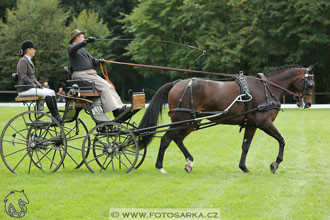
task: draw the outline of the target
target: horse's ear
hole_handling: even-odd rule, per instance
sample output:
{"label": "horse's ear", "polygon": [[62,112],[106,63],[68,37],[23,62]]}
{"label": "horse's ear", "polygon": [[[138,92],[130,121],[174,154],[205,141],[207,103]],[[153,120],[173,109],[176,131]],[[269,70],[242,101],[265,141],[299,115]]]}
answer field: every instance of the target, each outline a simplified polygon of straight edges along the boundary
{"label": "horse's ear", "polygon": [[318,64],[316,63],[311,65],[307,68],[309,72],[310,71],[314,68],[314,66]]}

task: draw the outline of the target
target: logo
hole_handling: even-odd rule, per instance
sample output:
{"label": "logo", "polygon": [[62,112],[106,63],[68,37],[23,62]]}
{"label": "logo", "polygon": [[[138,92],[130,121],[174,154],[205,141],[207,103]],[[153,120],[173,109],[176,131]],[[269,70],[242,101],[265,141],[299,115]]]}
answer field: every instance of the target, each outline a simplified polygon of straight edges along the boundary
{"label": "logo", "polygon": [[24,192],[24,190],[20,191],[14,190],[16,191],[12,191],[5,197],[4,201],[5,205],[5,210],[7,214],[11,217],[17,218],[21,218],[24,217],[27,211],[27,206],[25,205],[29,204],[29,201],[27,197]]}

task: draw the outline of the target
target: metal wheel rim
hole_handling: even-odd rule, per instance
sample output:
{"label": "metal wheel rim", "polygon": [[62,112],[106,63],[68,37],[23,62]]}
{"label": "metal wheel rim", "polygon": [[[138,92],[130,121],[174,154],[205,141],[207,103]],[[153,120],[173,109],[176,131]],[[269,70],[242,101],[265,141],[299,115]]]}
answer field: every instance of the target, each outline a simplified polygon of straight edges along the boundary
{"label": "metal wheel rim", "polygon": [[[110,166],[114,172],[116,171],[114,161],[118,162],[118,170],[122,165],[127,174],[129,172],[134,168],[138,158],[139,154],[138,150],[138,146],[135,135],[132,132],[132,131],[125,126],[114,122],[107,122],[98,125],[91,129],[85,139],[83,145],[83,150],[88,147],[93,151],[93,159],[89,158],[88,160],[83,154],[84,161],[86,166],[91,172],[95,172],[91,164],[94,163],[98,164],[98,168],[100,171],[105,170]],[[111,132],[107,132],[103,133],[98,130],[103,127],[112,127]],[[117,143],[119,137],[124,139],[123,144]],[[93,146],[87,146],[88,142],[89,136]],[[107,142],[101,141],[102,138],[106,138]],[[130,146],[134,146],[133,150],[129,151]],[[112,152],[108,152],[109,148],[110,149],[114,150]],[[102,161],[98,158],[105,157]],[[95,154],[96,151],[100,152],[100,154]],[[114,131],[113,127],[118,128]],[[116,146],[112,149],[110,146]],[[127,135],[127,137],[123,138],[123,136]],[[117,131],[119,127],[120,131]],[[98,142],[98,145],[95,143]]]}

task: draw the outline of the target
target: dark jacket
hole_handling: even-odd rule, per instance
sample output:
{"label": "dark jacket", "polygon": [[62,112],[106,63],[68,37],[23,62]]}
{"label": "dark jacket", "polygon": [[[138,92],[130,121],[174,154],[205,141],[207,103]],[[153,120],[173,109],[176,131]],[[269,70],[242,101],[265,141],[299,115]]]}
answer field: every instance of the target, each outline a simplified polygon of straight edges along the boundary
{"label": "dark jacket", "polygon": [[72,69],[72,71],[81,71],[96,68],[99,63],[99,60],[91,56],[88,51],[84,48],[82,48],[86,45],[87,45],[86,41],[81,42],[73,44],[72,45],[71,43],[67,49],[67,56],[70,66]]}
{"label": "dark jacket", "polygon": [[[26,56],[23,56],[19,61],[17,65],[18,81],[18,85],[30,85],[33,87],[43,86],[37,81],[34,74],[35,73],[35,69],[33,64],[31,64]],[[29,89],[28,87],[23,87],[25,88],[18,88],[18,92],[22,92]]]}

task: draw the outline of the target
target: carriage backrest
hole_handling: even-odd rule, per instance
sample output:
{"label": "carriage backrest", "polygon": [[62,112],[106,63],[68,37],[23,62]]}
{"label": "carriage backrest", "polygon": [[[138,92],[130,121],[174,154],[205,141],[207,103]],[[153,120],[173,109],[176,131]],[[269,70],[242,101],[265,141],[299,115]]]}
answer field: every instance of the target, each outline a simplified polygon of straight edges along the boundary
{"label": "carriage backrest", "polygon": [[[15,85],[15,89],[18,91],[20,89],[28,89],[32,88],[32,85]],[[19,80],[19,78],[18,73],[13,73],[11,76],[14,82],[15,81],[17,84]]]}
{"label": "carriage backrest", "polygon": [[14,73],[11,75],[13,80],[16,82],[18,81],[18,73]]}
{"label": "carriage backrest", "polygon": [[93,93],[97,92],[96,88],[95,87],[95,83],[88,82],[88,81],[77,78],[73,78],[75,79],[69,80],[66,81],[68,85],[68,88],[72,88],[72,87],[75,83],[79,88],[81,93],[82,92],[93,92]]}

